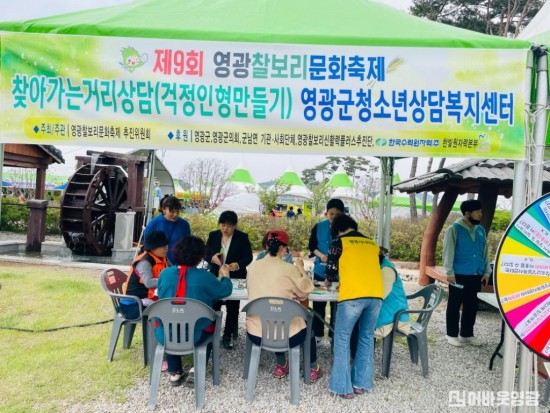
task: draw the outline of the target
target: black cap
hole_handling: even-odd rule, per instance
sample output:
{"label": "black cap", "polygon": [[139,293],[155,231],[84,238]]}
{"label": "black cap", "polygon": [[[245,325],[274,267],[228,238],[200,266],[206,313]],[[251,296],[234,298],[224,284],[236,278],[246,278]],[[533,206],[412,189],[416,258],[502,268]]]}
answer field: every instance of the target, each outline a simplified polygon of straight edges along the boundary
{"label": "black cap", "polygon": [[145,236],[144,245],[144,250],[149,251],[161,247],[167,246],[170,243],[164,232],[160,231],[154,231]]}

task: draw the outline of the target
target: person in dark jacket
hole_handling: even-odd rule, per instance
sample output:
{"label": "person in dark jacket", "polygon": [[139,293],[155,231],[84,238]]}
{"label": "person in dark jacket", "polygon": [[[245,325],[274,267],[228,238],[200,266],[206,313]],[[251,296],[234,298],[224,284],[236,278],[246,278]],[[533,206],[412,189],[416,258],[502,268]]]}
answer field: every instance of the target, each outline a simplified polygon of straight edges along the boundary
{"label": "person in dark jacket", "polygon": [[[239,279],[246,279],[247,273],[246,267],[252,262],[253,258],[251,245],[247,234],[236,229],[238,221],[237,214],[233,211],[223,211],[218,219],[219,229],[211,232],[208,237],[207,244],[207,255],[206,260],[210,265],[210,271],[217,276],[221,266],[227,266],[230,273],[230,278]],[[238,318],[240,307],[240,301],[236,300],[226,300],[226,318],[225,327],[223,332],[222,343],[225,349],[232,350],[234,346],[232,339],[233,332],[238,330]],[[220,310],[222,302],[218,302],[213,307],[216,311]]]}

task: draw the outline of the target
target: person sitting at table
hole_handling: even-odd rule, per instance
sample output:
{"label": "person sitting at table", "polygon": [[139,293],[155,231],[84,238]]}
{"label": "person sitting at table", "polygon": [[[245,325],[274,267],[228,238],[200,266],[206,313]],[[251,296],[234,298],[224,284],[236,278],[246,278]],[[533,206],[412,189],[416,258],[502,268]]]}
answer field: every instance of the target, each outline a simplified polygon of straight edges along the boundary
{"label": "person sitting at table", "polygon": [[[219,269],[220,279],[207,270],[195,267],[206,257],[206,246],[203,240],[195,236],[187,236],[174,245],[174,258],[177,265],[166,269],[161,272],[158,284],[158,298],[184,297],[198,300],[212,307],[214,302],[230,295],[233,289],[229,274],[229,270],[226,266]],[[180,385],[184,378],[181,356],[171,355],[166,355],[170,377],[170,384],[174,386]],[[215,330],[207,319],[200,319],[195,326],[195,345],[205,341]],[[164,342],[164,333],[161,326],[154,331],[159,342]],[[187,383],[191,385],[194,381],[194,367],[189,372]],[[211,343],[207,349],[207,361],[211,350]]]}
{"label": "person sitting at table", "polygon": [[[302,272],[294,266],[283,261],[289,242],[288,234],[281,230],[273,230],[268,233],[267,242],[268,254],[264,259],[256,261],[249,266],[247,279],[248,301],[263,297],[278,297],[287,298],[297,301],[305,301],[314,288],[311,278],[304,277]],[[297,317],[291,323],[289,332],[290,336],[289,343],[291,347],[299,346],[306,338],[306,325],[303,319]],[[262,329],[259,317],[255,315],[249,315],[246,320],[247,333],[251,341],[257,345],[261,345]],[[273,372],[273,377],[281,379],[289,374],[289,366],[284,353],[276,352],[276,362]],[[311,336],[311,361],[310,378],[313,383],[321,377],[322,372],[317,360],[315,338]]]}
{"label": "person sitting at table", "polygon": [[[216,276],[221,266],[227,265],[232,279],[245,279],[247,274],[247,267],[253,260],[252,248],[247,234],[236,229],[238,218],[237,214],[233,211],[228,210],[221,213],[218,220],[219,228],[218,230],[210,232],[206,243],[208,252],[206,260],[210,265],[210,269]],[[234,345],[232,339],[232,334],[238,330],[238,320],[240,305],[240,300],[228,300],[225,302],[226,308],[226,319],[222,339],[222,344],[226,350],[234,350]],[[220,302],[215,304],[213,308],[218,312],[223,304]]]}
{"label": "person sitting at table", "polygon": [[[268,236],[271,232],[269,230],[264,236],[261,243],[263,250],[257,255],[256,260],[259,260],[264,258],[268,253],[267,242]],[[293,264],[293,258],[291,253],[287,252],[284,257],[283,260],[288,263]]]}
{"label": "person sitting at table", "polygon": [[[124,294],[136,296],[140,298],[145,306],[149,305],[152,301],[156,299],[155,290],[157,287],[158,278],[162,270],[170,265],[166,258],[167,254],[169,241],[163,232],[159,231],[153,231],[145,237],[143,252],[138,255],[133,261],[130,267],[127,280],[123,287]],[[135,319],[139,318],[139,306],[135,301],[127,299],[120,299],[121,310],[125,318],[130,319]]]}

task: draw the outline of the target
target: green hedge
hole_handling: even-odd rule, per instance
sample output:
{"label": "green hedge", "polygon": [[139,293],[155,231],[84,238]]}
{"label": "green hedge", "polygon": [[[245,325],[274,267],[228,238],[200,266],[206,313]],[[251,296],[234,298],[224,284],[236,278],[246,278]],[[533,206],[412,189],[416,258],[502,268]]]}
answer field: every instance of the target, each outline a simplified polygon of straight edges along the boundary
{"label": "green hedge", "polygon": [[[308,242],[311,230],[314,224],[324,218],[320,217],[312,219],[305,217],[298,219],[275,218],[253,214],[240,216],[238,228],[248,234],[254,251],[262,250],[261,241],[265,233],[272,229],[281,229],[288,232],[292,249],[308,254]],[[394,218],[391,224],[390,255],[392,259],[417,262],[420,260],[420,250],[425,229],[428,223],[428,219],[412,221],[406,218]],[[0,230],[26,233],[28,218],[28,209],[23,205],[8,205],[4,203],[17,204],[17,199],[6,198],[2,204],[2,213],[0,223]],[[206,240],[209,232],[218,228],[217,220],[219,216],[212,214],[203,215],[182,215],[189,221],[194,234]],[[496,220],[488,237],[489,252],[490,258],[494,259],[500,240],[510,220],[511,215],[500,213],[494,215]],[[60,235],[59,224],[59,208],[48,208],[47,213],[46,235]],[[374,221],[358,220],[359,230],[371,238],[376,239],[378,231],[378,223]],[[436,249],[436,256],[437,264],[441,266],[441,253],[444,230],[456,219],[457,214],[451,214],[440,235]]]}
{"label": "green hedge", "polygon": [[[9,231],[19,233],[26,233],[28,222],[29,211],[25,204],[19,204],[17,198],[7,197],[2,200],[0,223],[0,231]],[[46,222],[46,235],[60,235],[61,233],[59,225],[60,221],[60,209],[51,207],[47,209]]]}
{"label": "green hedge", "polygon": [[[308,253],[308,242],[311,230],[314,224],[323,218],[314,219],[304,218],[296,220],[288,220],[284,218],[276,218],[254,215],[244,215],[239,217],[238,228],[248,234],[254,250],[261,250],[261,241],[264,234],[271,229],[283,229],[289,233],[291,248]],[[428,218],[420,220],[412,221],[406,218],[394,218],[391,224],[390,255],[392,259],[407,261],[419,262],[423,236],[429,220]],[[189,221],[194,234],[206,240],[209,232],[217,228],[217,217],[211,214],[206,216],[198,215],[185,216]],[[489,252],[490,260],[494,259],[500,240],[504,233],[504,229],[492,229],[488,237]],[[378,231],[378,223],[374,221],[358,220],[359,230],[367,236],[376,239]],[[439,237],[436,249],[436,255],[437,265],[441,265],[441,255],[443,236],[447,226],[456,220],[457,215],[453,214],[447,221]]]}

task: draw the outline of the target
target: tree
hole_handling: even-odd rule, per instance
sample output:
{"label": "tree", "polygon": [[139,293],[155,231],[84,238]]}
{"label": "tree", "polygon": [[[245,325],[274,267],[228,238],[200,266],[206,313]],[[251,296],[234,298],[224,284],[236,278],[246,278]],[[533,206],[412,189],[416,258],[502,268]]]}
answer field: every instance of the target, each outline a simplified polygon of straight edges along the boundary
{"label": "tree", "polygon": [[519,33],[531,20],[544,4],[544,0],[414,0],[409,12],[416,16],[483,33],[515,38]]}
{"label": "tree", "polygon": [[257,194],[260,202],[268,215],[277,205],[277,199],[286,192],[290,190],[290,185],[281,183],[280,179],[277,179],[273,185],[267,188],[253,189],[255,188],[249,188],[249,192]]}
{"label": "tree", "polygon": [[374,198],[379,193],[380,185],[380,180],[378,176],[378,167],[371,164],[368,171],[359,179],[355,182],[357,199],[355,211],[358,216],[366,220],[375,221],[378,217],[378,209],[374,204]]}
{"label": "tree", "polygon": [[350,156],[342,157],[328,156],[326,162],[309,169],[305,169],[302,173],[302,180],[311,192],[312,196],[311,202],[313,208],[317,211],[323,211],[332,191],[326,184],[340,165],[353,182],[356,188],[355,214],[366,219],[376,217],[377,211],[373,206],[373,199],[378,191],[379,179],[375,177],[379,167],[372,164],[370,160],[361,156],[356,157]]}
{"label": "tree", "polygon": [[307,187],[312,190],[314,186],[321,184],[325,180],[327,181],[338,168],[341,165],[350,178],[355,182],[359,178],[366,173],[370,172],[371,161],[361,156],[356,157],[350,156],[342,157],[328,156],[326,162],[308,169],[303,170],[302,175],[302,180]]}
{"label": "tree", "polygon": [[184,181],[186,185],[190,188],[190,192],[195,196],[197,206],[200,212],[211,211],[221,204],[225,199],[235,193],[236,187],[227,180],[230,175],[230,169],[226,162],[213,158],[207,158],[203,159],[198,159],[184,166],[177,177]]}
{"label": "tree", "polygon": [[311,193],[311,201],[312,209],[315,213],[319,213],[320,211],[324,211],[326,204],[330,198],[330,194],[333,190],[327,186],[328,180],[326,177],[321,182],[312,187],[309,188]]}

